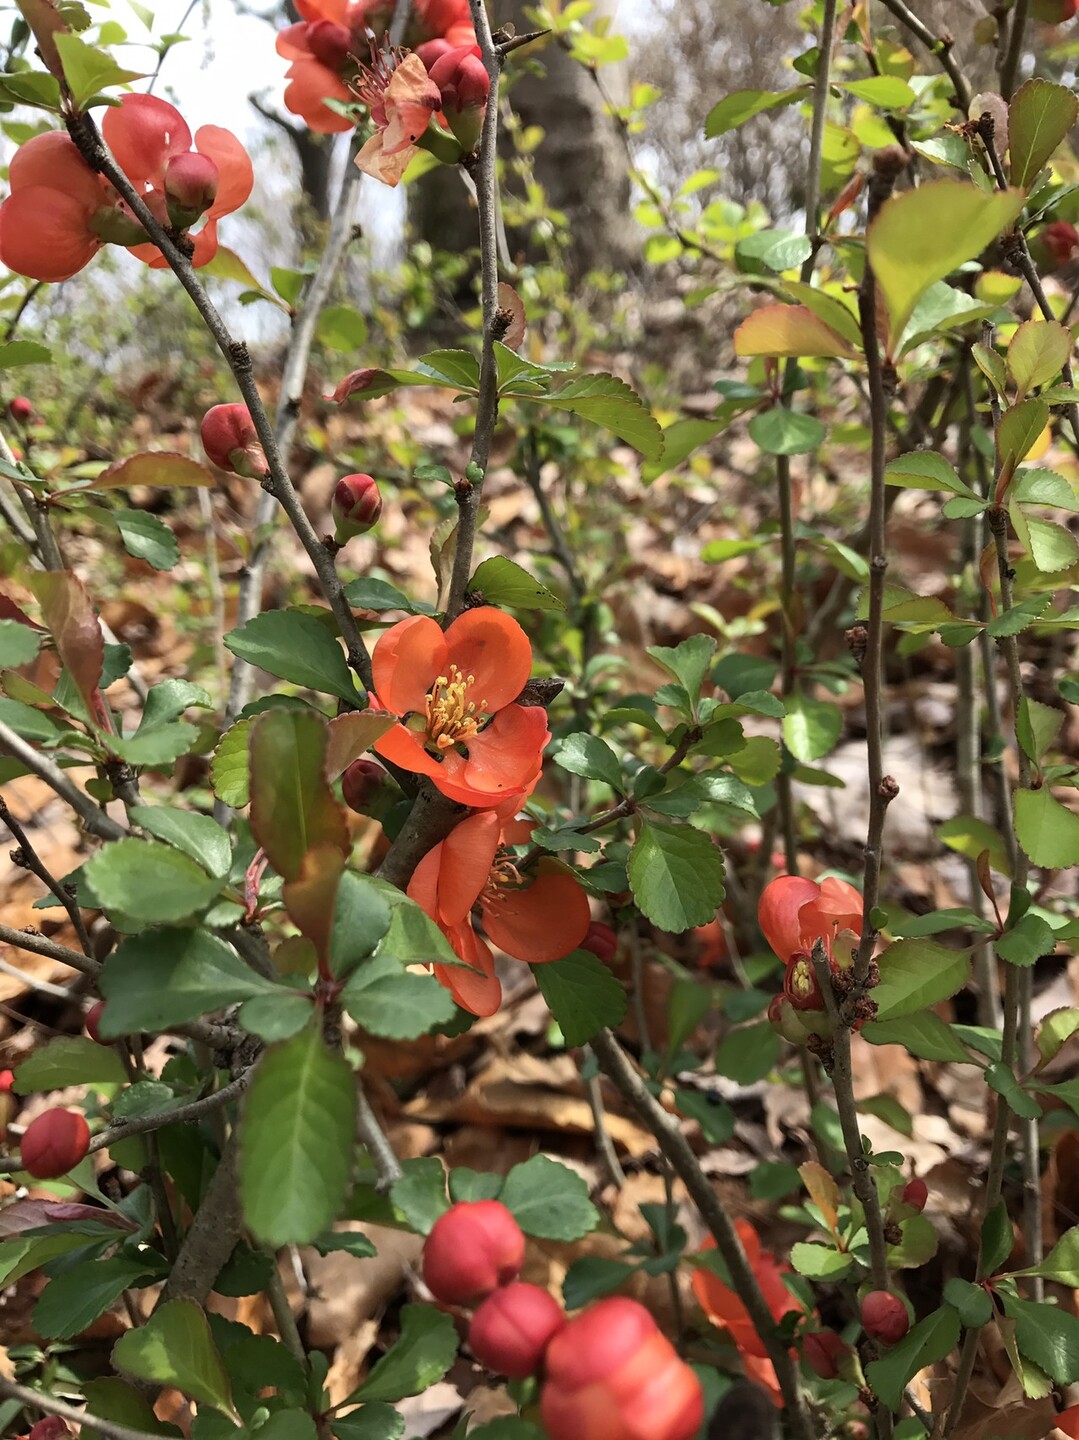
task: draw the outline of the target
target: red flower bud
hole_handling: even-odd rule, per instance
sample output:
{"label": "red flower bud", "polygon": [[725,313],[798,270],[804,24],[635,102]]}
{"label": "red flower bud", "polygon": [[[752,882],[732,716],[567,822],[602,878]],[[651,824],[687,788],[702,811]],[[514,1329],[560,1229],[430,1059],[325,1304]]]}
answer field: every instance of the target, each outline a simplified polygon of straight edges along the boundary
{"label": "red flower bud", "polygon": [[919,1213],[923,1212],[928,1199],[928,1188],[926,1182],[919,1177],[914,1177],[902,1188],[901,1197],[903,1203],[911,1207]]}
{"label": "red flower bud", "polygon": [[356,813],[380,819],[401,796],[401,792],[383,767],[373,760],[363,757],[351,763],[342,774],[342,792],[346,805]]}
{"label": "red flower bud", "polygon": [[1074,225],[1066,221],[1054,221],[1045,227],[1038,238],[1041,241],[1049,261],[1053,268],[1059,268],[1072,262],[1079,254],[1079,232]]}
{"label": "red flower bud", "polygon": [[909,1332],[910,1320],[906,1306],[899,1296],[885,1290],[875,1290],[866,1294],[861,1303],[861,1321],[867,1335],[886,1346],[894,1345]]}
{"label": "red flower bud", "polygon": [[812,961],[808,955],[801,953],[793,955],[787,964],[784,979],[784,995],[795,1009],[801,1011],[822,1011],[824,1007],[824,999]]}
{"label": "red flower bud", "polygon": [[307,46],[316,59],[332,71],[338,72],[345,66],[353,47],[350,31],[345,27],[327,19],[307,23],[305,30],[305,35]]}
{"label": "red flower bud", "polygon": [[490,81],[482,59],[475,52],[475,47],[465,46],[452,50],[438,58],[429,68],[430,77],[441,93],[443,115],[457,139],[466,151],[472,151],[478,142],[486,111],[490,87]]}
{"label": "red flower bud", "polygon": [[96,1043],[108,1046],[111,1042],[107,1040],[102,1040],[99,1032],[100,1022],[105,1006],[105,1001],[97,1001],[85,1015],[84,1025],[87,1035]]}
{"label": "red flower bud", "polygon": [[212,206],[218,192],[220,173],[217,165],[210,157],[191,150],[168,161],[164,175],[164,188],[168,203],[168,212],[171,223],[184,230],[191,225]]}
{"label": "red flower bud", "polygon": [[355,536],[367,533],[377,522],[382,512],[382,499],[374,479],[367,474],[353,474],[344,477],[338,481],[332,498],[331,511],[335,526],[335,538],[338,544],[343,544]]}
{"label": "red flower bud", "polygon": [[515,1379],[522,1379],[537,1371],[550,1340],[567,1322],[559,1303],[545,1290],[531,1284],[515,1282],[494,1291],[477,1309],[471,1321],[468,1339],[475,1357],[488,1369]]}
{"label": "red flower bud", "polygon": [[618,940],[616,932],[609,926],[601,922],[591,922],[584,938],[580,943],[579,948],[591,952],[605,964],[610,963],[617,952]]}
{"label": "red flower bud", "polygon": [[514,1279],[524,1263],[525,1241],[517,1222],[505,1206],[494,1200],[456,1203],[437,1220],[425,1242],[423,1254],[423,1273],[426,1284],[437,1300],[449,1305],[470,1304]]}
{"label": "red flower bud", "polygon": [[0,1094],[9,1093],[13,1087],[15,1078],[14,1073],[11,1069],[5,1069],[0,1072]]}
{"label": "red flower bud", "polygon": [[64,1440],[73,1433],[64,1420],[57,1416],[49,1416],[35,1423],[30,1430],[27,1440]]}
{"label": "red flower bud", "polygon": [[616,1297],[598,1302],[568,1324],[549,1342],[545,1358],[546,1378],[540,1400],[541,1418],[550,1440],[622,1440],[631,1435],[637,1440],[691,1440],[703,1422],[703,1397],[697,1376],[679,1357],[646,1308],[627,1298]]}
{"label": "red flower bud", "polygon": [[200,429],[201,442],[208,458],[221,469],[238,474],[246,478],[261,479],[270,472],[253,422],[246,405],[239,403],[215,405],[204,415]]}
{"label": "red flower bud", "polygon": [[33,418],[35,413],[33,404],[29,398],[24,396],[16,396],[9,403],[7,408],[10,416],[19,423],[27,423]]}
{"label": "red flower bud", "polygon": [[835,1379],[839,1374],[839,1360],[849,1352],[850,1347],[832,1330],[822,1330],[805,1333],[802,1344],[803,1356],[810,1369],[822,1379],[827,1380]]}
{"label": "red flower bud", "polygon": [[52,1109],[37,1117],[27,1128],[21,1143],[21,1155],[22,1167],[37,1179],[55,1178],[65,1175],[85,1157],[90,1141],[90,1132],[84,1116],[80,1113],[65,1109]]}

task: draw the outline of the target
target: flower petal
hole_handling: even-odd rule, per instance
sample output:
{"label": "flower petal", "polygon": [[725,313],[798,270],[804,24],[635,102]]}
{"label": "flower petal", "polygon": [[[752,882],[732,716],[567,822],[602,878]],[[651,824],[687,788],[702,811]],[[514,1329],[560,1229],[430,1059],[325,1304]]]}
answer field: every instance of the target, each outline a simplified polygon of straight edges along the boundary
{"label": "flower petal", "polygon": [[301,58],[294,61],[287,73],[290,82],[285,89],[284,102],[287,109],[301,118],[311,130],[317,133],[341,133],[355,129],[354,121],[327,108],[323,102],[328,97],[345,103],[353,98],[346,86],[329,68],[312,58]]}
{"label": "flower petal", "polygon": [[247,151],[234,134],[225,128],[210,125],[199,128],[194,137],[197,151],[215,162],[220,172],[217,193],[209,213],[211,220],[233,212],[242,206],[251,194],[254,179],[252,163]]}
{"label": "flower petal", "polygon": [[499,887],[496,898],[483,903],[482,910],[485,929],[493,944],[513,957],[533,964],[554,961],[571,953],[585,936],[590,922],[588,899],[576,878],[566,870],[543,871],[529,887]]}
{"label": "flower petal", "polygon": [[449,661],[445,639],[437,623],[428,616],[416,616],[402,621],[383,633],[375,645],[372,656],[373,682],[382,706],[401,717],[415,711],[424,712],[427,695],[437,677],[445,674]]}
{"label": "flower petal", "polygon": [[475,676],[474,695],[477,701],[484,700],[487,713],[500,710],[516,699],[529,679],[532,667],[532,650],[527,636],[517,621],[493,607],[486,606],[466,611],[446,629],[445,638],[449,659],[463,674]]}
{"label": "flower petal", "polygon": [[488,812],[471,816],[456,826],[442,846],[437,886],[438,919],[445,925],[458,925],[466,920],[487,882],[497,849],[501,823],[495,814]]}
{"label": "flower petal", "polygon": [[[440,762],[425,749],[420,736],[401,725],[395,725],[392,729],[375,741],[372,747],[382,758],[406,770],[432,777],[436,780],[445,771],[446,761]],[[461,759],[455,756],[447,758]]]}
{"label": "flower petal", "polygon": [[763,890],[758,907],[758,923],[770,948],[784,962],[802,948],[799,915],[802,906],[817,899],[821,888],[813,881],[805,877],[784,875],[770,881]]}
{"label": "flower petal", "polygon": [[416,866],[406,890],[407,895],[419,905],[429,917],[437,922],[438,918],[438,881],[444,842],[441,842],[428,851]]}
{"label": "flower petal", "polygon": [[148,184],[157,187],[162,186],[165,167],[170,159],[191,149],[192,139],[190,131],[180,112],[168,102],[148,94],[127,94],[121,98],[120,106],[107,108],[102,121],[102,132],[118,163],[137,189]]}
{"label": "flower petal", "polygon": [[0,260],[9,270],[35,280],[53,283],[66,280],[85,267],[101,247],[101,240],[88,228],[85,205],[76,197],[45,186],[31,186],[11,194],[0,207]]}
{"label": "flower petal", "polygon": [[35,185],[54,189],[82,203],[88,212],[92,213],[115,197],[115,193],[84,161],[74,143],[64,131],[49,131],[33,137],[17,149],[10,163],[8,181],[11,193]]}
{"label": "flower petal", "polygon": [[470,741],[462,778],[465,784],[491,796],[491,804],[507,798],[509,792],[526,788],[540,768],[542,753],[550,737],[546,712],[542,707],[508,705],[497,713],[489,725]]}
{"label": "flower petal", "polygon": [[434,965],[434,973],[440,984],[449,990],[457,1004],[474,1015],[484,1017],[494,1014],[501,1004],[502,990],[494,970],[494,958],[488,946],[472,929],[470,925],[460,925],[446,932],[451,945],[463,961],[476,968],[470,970],[461,967]]}
{"label": "flower petal", "polygon": [[296,0],[296,10],[306,22],[314,22],[325,20],[344,26],[348,24],[350,7],[349,0]]}
{"label": "flower petal", "polygon": [[385,132],[380,130],[368,139],[356,156],[355,164],[364,173],[391,187],[396,187],[400,182],[415,152],[411,146],[388,153],[385,146]]}
{"label": "flower petal", "polygon": [[301,21],[287,26],[276,34],[275,47],[278,54],[284,58],[291,60],[299,59],[310,60],[313,56],[307,40],[309,22]]}

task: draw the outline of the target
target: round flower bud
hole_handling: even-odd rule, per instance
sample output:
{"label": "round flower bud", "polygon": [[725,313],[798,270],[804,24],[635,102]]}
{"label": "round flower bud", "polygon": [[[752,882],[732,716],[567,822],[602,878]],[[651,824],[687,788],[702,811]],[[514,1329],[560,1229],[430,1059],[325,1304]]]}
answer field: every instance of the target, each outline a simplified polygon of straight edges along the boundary
{"label": "round flower bud", "polygon": [[1044,269],[1058,269],[1072,262],[1079,254],[1079,233],[1074,225],[1066,221],[1055,221],[1047,225],[1037,238],[1040,242],[1039,249],[1045,256]]}
{"label": "round flower bud", "polygon": [[15,1077],[14,1072],[10,1069],[5,1069],[0,1072],[0,1094],[9,1093],[13,1088]]}
{"label": "round flower bud", "polygon": [[616,933],[611,927],[601,922],[591,922],[584,938],[580,943],[579,948],[591,952],[605,964],[610,963],[617,952],[618,940]]}
{"label": "round flower bud", "polygon": [[811,1370],[822,1379],[829,1380],[837,1378],[839,1374],[839,1362],[848,1352],[850,1348],[832,1329],[806,1332],[802,1342],[803,1357]]}
{"label": "round flower bud", "polygon": [[343,68],[348,60],[353,44],[350,31],[344,26],[328,20],[320,20],[307,23],[305,33],[307,46],[316,59],[332,71],[337,72]]}
{"label": "round flower bud", "polygon": [[341,478],[335,487],[331,507],[331,512],[335,527],[335,540],[341,546],[355,536],[367,533],[377,522],[382,512],[382,499],[373,477],[365,474],[353,474]]}
{"label": "round flower bud", "polygon": [[164,185],[170,221],[178,228],[185,229],[211,208],[218,192],[220,174],[217,164],[208,156],[192,151],[174,157],[167,164],[164,175]]}
{"label": "round flower bud", "polygon": [[882,1290],[875,1290],[866,1294],[861,1303],[861,1321],[867,1335],[874,1340],[886,1346],[894,1345],[908,1333],[910,1326],[910,1318],[905,1304],[897,1294]]}
{"label": "round flower bud", "polygon": [[200,425],[200,438],[207,457],[220,468],[247,478],[261,479],[269,473],[268,465],[247,406],[241,403],[228,403],[215,406],[206,412]]}
{"label": "round flower bud", "polygon": [[921,1177],[914,1177],[902,1188],[901,1197],[903,1203],[913,1208],[917,1213],[921,1213],[925,1208],[928,1198],[928,1188],[926,1182]]}
{"label": "round flower bud", "polygon": [[37,1117],[27,1128],[21,1143],[21,1166],[37,1179],[50,1179],[65,1175],[85,1157],[90,1143],[90,1131],[82,1113],[60,1108],[50,1110]]}
{"label": "round flower bud", "polygon": [[473,1353],[486,1368],[514,1379],[522,1379],[537,1371],[550,1340],[567,1322],[560,1304],[545,1290],[529,1283],[515,1282],[494,1291],[477,1309],[471,1321],[468,1338]]}
{"label": "round flower bud", "polygon": [[8,414],[16,421],[23,424],[27,423],[33,418],[35,413],[33,404],[27,396],[16,396],[8,404]]}
{"label": "round flower bud", "polygon": [[48,1416],[35,1423],[30,1430],[27,1440],[64,1440],[73,1433],[64,1420],[57,1416]]}
{"label": "round flower bud", "polygon": [[467,152],[474,149],[479,140],[489,98],[490,82],[484,63],[471,45],[453,49],[442,55],[429,66],[430,78],[440,91],[442,113],[458,141]]}
{"label": "round flower bud", "polygon": [[558,1332],[547,1348],[545,1363],[547,1377],[540,1399],[540,1415],[550,1440],[638,1440],[692,1440],[704,1418],[704,1401],[699,1380],[658,1327],[649,1312],[636,1301],[617,1296],[597,1302]]}
{"label": "round flower bud", "polygon": [[356,813],[376,819],[382,819],[401,797],[402,792],[383,767],[373,760],[362,757],[349,764],[342,776],[342,793],[346,805]]}
{"label": "round flower bud", "polygon": [[483,1298],[500,1285],[505,1285],[515,1278],[524,1263],[525,1249],[524,1236],[510,1211],[497,1200],[456,1203],[438,1219],[425,1241],[423,1255],[423,1274],[425,1282],[436,1299],[447,1305],[466,1305]]}
{"label": "round flower bud", "polygon": [[85,1016],[84,1025],[87,1035],[96,1043],[108,1046],[111,1042],[102,1039],[99,1032],[101,1017],[105,1007],[105,1001],[98,1001],[90,1009]]}

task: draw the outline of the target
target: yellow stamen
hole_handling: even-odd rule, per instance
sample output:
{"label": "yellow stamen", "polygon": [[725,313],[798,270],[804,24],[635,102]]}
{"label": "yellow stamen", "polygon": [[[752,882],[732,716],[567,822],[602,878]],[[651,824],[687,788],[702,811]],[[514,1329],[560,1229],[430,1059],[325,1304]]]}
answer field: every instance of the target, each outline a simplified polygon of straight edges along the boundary
{"label": "yellow stamen", "polygon": [[486,711],[486,700],[474,701],[468,699],[470,690],[475,683],[474,675],[462,675],[455,663],[448,667],[449,674],[438,676],[426,699],[425,709],[426,729],[429,745],[443,753],[459,745],[465,745],[479,733]]}

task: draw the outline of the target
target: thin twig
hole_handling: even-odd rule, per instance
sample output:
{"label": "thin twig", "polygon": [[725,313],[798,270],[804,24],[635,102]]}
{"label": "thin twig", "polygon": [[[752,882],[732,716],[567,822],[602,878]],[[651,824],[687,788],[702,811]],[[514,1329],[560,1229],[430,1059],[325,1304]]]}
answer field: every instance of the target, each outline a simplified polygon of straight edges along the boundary
{"label": "thin twig", "polygon": [[129,832],[83,792],[79,790],[56,764],[37,751],[4,723],[0,721],[0,751],[8,754],[17,759],[41,779],[74,810],[88,831],[104,841],[122,839]]}
{"label": "thin twig", "polygon": [[281,1339],[306,1372],[308,1362],[307,1356],[281,1277],[276,1256],[272,1250],[267,1252],[272,1265],[266,1289]]}
{"label": "thin twig", "polygon": [[1010,100],[1014,90],[1022,51],[1029,11],[1029,0],[1016,0],[1011,14],[1010,27],[1007,47],[1000,73],[1000,93],[1005,101]]}
{"label": "thin twig", "polygon": [[[608,1175],[608,1179],[618,1190],[626,1184],[626,1177],[619,1160],[611,1136],[607,1127],[601,1087],[598,1075],[592,1073],[585,1082],[586,1093],[593,1120],[593,1130],[596,1147]],[[588,1044],[582,1048],[583,1068],[595,1060],[594,1053]]]}
{"label": "thin twig", "polygon": [[955,60],[953,52],[954,40],[950,34],[936,36],[924,22],[901,0],[881,0],[882,4],[938,59],[953,85],[958,109],[967,117],[972,95],[970,86]]}
{"label": "thin twig", "polygon": [[15,819],[5,801],[0,796],[0,819],[14,837],[19,848],[11,857],[14,864],[29,871],[43,883],[66,912],[85,955],[92,956],[92,947],[89,934],[74,895],[55,878],[41,860],[23,826]]}
{"label": "thin twig", "polygon": [[28,1409],[47,1415],[55,1415],[66,1421],[97,1431],[106,1440],[155,1440],[154,1434],[102,1419],[89,1412],[23,1386],[0,1375],[0,1395],[17,1401]]}
{"label": "thin twig", "polygon": [[360,1080],[357,1085],[357,1134],[366,1148],[378,1174],[378,1190],[385,1191],[402,1178],[403,1172],[390,1144],[378,1121],[367,1097],[363,1084]]}
{"label": "thin twig", "polygon": [[68,966],[91,978],[96,978],[100,971],[100,966],[96,959],[56,942],[33,930],[20,930],[0,924],[0,942],[20,948],[30,953],[40,955]]}

